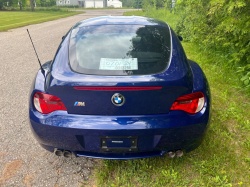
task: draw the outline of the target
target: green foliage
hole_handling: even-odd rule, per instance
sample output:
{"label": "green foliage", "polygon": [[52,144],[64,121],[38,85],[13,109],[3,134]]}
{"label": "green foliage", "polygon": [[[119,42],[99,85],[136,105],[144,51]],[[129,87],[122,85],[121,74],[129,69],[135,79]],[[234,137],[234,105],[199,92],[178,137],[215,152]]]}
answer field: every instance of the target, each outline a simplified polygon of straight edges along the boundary
{"label": "green foliage", "polygon": [[[61,12],[67,12],[70,10],[66,8],[57,7],[53,6],[54,7],[37,7],[36,6],[35,11],[46,11]],[[30,11],[31,11],[31,8],[29,7],[27,7],[23,10]]]}
{"label": "green foliage", "polygon": [[133,5],[134,0],[120,0],[122,3],[122,7],[132,7]]}
{"label": "green foliage", "polygon": [[40,6],[43,7],[47,7],[56,5],[56,0],[40,0]]}
{"label": "green foliage", "polygon": [[142,0],[134,0],[133,3],[133,7],[136,8],[142,8]]}
{"label": "green foliage", "polygon": [[169,3],[173,0],[143,0],[142,3],[143,10],[150,8],[152,8],[152,7],[156,9],[160,8],[167,7],[167,4],[170,5]]}
{"label": "green foliage", "polygon": [[55,7],[59,8],[57,7],[68,8],[79,8],[79,5],[67,5],[55,6],[57,5],[53,6]]}
{"label": "green foliage", "polygon": [[7,1],[8,0],[0,0],[0,10],[2,10],[4,5]]}
{"label": "green foliage", "polygon": [[123,13],[124,16],[131,16],[135,15],[140,16],[145,16],[145,13],[139,10],[138,11],[134,11],[126,12]]}
{"label": "green foliage", "polygon": [[244,84],[245,86],[246,84],[246,88],[249,88],[250,86],[250,64],[248,64],[243,67],[239,67],[238,73],[241,73],[243,75],[241,79],[241,80]]}
{"label": "green foliage", "polygon": [[250,14],[250,1],[248,0],[199,0],[179,0],[176,7],[177,11],[181,18],[176,27],[177,33],[183,36],[185,40],[201,44],[204,48],[204,50],[212,50],[221,55],[229,55],[227,64],[229,67],[238,66],[242,66],[239,72],[242,73],[242,82],[249,87],[250,70],[249,66],[250,62]]}
{"label": "green foliage", "polygon": [[9,7],[10,10],[13,10],[18,7],[19,7],[21,11],[23,7],[26,7],[27,1],[28,0],[0,0],[0,10],[4,9],[5,11],[7,8],[7,11]]}

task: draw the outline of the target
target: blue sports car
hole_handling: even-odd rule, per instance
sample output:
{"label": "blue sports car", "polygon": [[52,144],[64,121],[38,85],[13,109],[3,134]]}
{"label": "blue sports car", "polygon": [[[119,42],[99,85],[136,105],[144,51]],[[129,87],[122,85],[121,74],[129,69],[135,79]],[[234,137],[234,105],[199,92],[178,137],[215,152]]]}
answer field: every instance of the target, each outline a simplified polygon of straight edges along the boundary
{"label": "blue sports car", "polygon": [[131,16],[125,17],[105,16],[84,20],[75,24],[63,38],[53,60],[44,64],[36,76],[30,92],[29,107],[29,116],[31,127],[35,137],[42,147],[60,156],[70,157],[71,155],[107,159],[132,159],[166,155],[171,158],[175,157],[181,157],[183,153],[192,151],[201,144],[209,124],[211,104],[209,85],[203,72],[197,63],[187,59],[180,41],[181,37],[176,35],[167,23],[153,18]]}

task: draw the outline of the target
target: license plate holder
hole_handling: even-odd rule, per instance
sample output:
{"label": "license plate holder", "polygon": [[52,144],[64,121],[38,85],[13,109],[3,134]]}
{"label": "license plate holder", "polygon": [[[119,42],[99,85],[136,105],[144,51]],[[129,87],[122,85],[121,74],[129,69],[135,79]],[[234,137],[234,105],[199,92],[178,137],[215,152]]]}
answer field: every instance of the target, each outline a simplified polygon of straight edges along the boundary
{"label": "license plate holder", "polygon": [[103,152],[133,152],[138,151],[137,142],[138,144],[138,137],[134,136],[102,136],[104,137],[100,137],[101,145],[100,151]]}

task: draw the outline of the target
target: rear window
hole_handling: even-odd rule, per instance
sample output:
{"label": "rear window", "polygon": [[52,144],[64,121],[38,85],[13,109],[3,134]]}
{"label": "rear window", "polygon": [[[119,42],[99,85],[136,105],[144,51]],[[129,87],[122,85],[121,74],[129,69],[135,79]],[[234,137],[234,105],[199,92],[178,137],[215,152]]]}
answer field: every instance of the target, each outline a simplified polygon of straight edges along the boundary
{"label": "rear window", "polygon": [[84,74],[101,75],[142,75],[159,73],[165,70],[169,62],[171,50],[171,46],[169,29],[155,26],[135,25],[102,25],[100,26],[92,26],[78,27],[72,30],[69,47],[69,55],[70,65],[73,71]]}

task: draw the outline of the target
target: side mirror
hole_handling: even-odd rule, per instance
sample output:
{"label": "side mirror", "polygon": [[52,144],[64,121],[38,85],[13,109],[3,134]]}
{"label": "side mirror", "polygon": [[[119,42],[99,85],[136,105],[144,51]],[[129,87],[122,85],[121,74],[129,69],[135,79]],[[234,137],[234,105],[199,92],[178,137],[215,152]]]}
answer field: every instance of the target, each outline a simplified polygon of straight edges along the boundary
{"label": "side mirror", "polygon": [[183,41],[183,37],[179,35],[177,35],[180,41]]}
{"label": "side mirror", "polygon": [[64,37],[63,35],[62,40],[64,40],[65,36]]}

